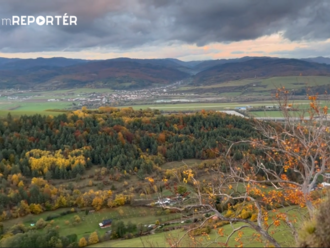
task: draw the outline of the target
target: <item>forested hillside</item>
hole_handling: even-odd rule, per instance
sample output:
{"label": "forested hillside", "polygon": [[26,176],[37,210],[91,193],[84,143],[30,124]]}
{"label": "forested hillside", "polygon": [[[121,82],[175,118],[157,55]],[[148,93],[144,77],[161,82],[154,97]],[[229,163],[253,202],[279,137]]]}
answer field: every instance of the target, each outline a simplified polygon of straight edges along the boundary
{"label": "forested hillside", "polygon": [[40,59],[28,61],[22,60],[0,65],[0,89],[10,88],[31,89],[41,90],[48,89],[68,89],[78,87],[95,87],[119,89],[134,89],[160,85],[167,85],[189,77],[189,68],[186,68],[170,60],[146,60],[128,59],[122,58],[98,61],[69,60],[57,59]]}
{"label": "forested hillside", "polygon": [[266,78],[282,76],[297,76],[301,75],[306,76],[330,76],[330,65],[304,61],[296,59],[269,58],[265,57],[261,57],[237,63],[231,63],[219,64],[200,72],[194,77],[194,85],[207,85],[226,82],[228,81],[245,79],[250,78]]}
{"label": "forested hillside", "polygon": [[[85,171],[95,165],[99,167],[113,178],[117,175],[136,175],[141,180],[161,166],[166,161],[174,161],[192,158],[206,159],[214,158],[225,151],[229,141],[236,141],[257,135],[249,120],[214,112],[204,112],[191,115],[179,115],[163,116],[156,110],[135,111],[130,108],[121,109],[102,107],[98,111],[79,110],[67,115],[63,114],[55,117],[37,115],[14,118],[9,115],[0,122],[0,173],[2,180],[0,198],[0,211],[8,210],[16,206],[22,206],[22,199],[28,204],[41,204],[40,207],[81,206],[92,206],[92,201],[83,205],[80,198],[69,193],[60,192],[47,184],[47,180],[76,178],[84,175]],[[240,151],[245,145],[233,149],[234,157],[240,158]],[[67,193],[70,197],[70,203],[61,203],[61,197]],[[3,219],[8,218],[12,213],[4,211]]]}

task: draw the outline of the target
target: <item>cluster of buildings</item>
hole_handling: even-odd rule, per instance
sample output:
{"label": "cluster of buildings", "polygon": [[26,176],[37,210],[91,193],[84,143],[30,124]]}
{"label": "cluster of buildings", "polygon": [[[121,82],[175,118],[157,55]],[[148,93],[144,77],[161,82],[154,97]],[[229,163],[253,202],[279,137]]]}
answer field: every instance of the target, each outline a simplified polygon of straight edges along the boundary
{"label": "cluster of buildings", "polygon": [[106,104],[116,106],[123,104],[125,105],[131,102],[157,103],[166,102],[196,102],[195,94],[179,93],[174,92],[177,88],[182,86],[183,81],[178,81],[169,85],[144,89],[130,90],[110,90],[104,89],[104,92],[97,89],[93,93],[87,92],[77,94],[74,90],[61,93],[59,92],[55,92],[49,98],[49,94],[37,93],[36,95],[26,94],[29,90],[11,90],[0,92],[5,99],[13,101],[23,101],[27,100],[31,101],[36,98],[40,102],[44,101],[51,102],[71,102],[72,104],[70,108],[75,109],[84,106],[91,108],[97,108]]}

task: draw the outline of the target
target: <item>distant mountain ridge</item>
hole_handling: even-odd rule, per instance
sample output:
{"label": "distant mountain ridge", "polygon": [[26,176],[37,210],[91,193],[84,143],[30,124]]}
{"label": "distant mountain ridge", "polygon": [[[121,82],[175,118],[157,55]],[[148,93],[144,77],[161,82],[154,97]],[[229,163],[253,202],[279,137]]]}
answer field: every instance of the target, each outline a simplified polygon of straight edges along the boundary
{"label": "distant mountain ridge", "polygon": [[165,85],[189,77],[189,73],[177,69],[178,65],[168,60],[142,60],[123,58],[95,61],[73,60],[66,60],[59,59],[27,60],[21,60],[0,64],[0,88],[10,88],[57,89],[77,87],[108,87],[116,89],[131,89],[149,87],[153,85]]}
{"label": "distant mountain ridge", "polygon": [[0,70],[18,70],[31,68],[36,67],[63,67],[75,65],[89,62],[89,60],[75,59],[71,59],[60,57],[56,57],[52,58],[47,58],[25,59],[12,59],[0,58]]}
{"label": "distant mountain ridge", "polygon": [[321,63],[326,64],[330,64],[330,58],[324,57],[319,56],[321,57],[310,58],[300,59],[302,60],[310,62]]}
{"label": "distant mountain ridge", "polygon": [[265,57],[260,57],[258,58],[254,58],[243,62],[235,63],[229,63],[217,65],[202,71],[195,75],[193,84],[198,85],[205,85],[250,78],[263,78],[281,76],[297,76],[301,75],[306,76],[330,76],[330,65],[323,64],[296,59],[269,58]]}
{"label": "distant mountain ridge", "polygon": [[265,77],[303,75],[319,75],[330,76],[330,58],[321,57],[301,59],[287,59],[272,57],[245,57],[234,59],[227,59],[196,61],[183,61],[171,58],[159,59],[142,59],[120,58],[105,60],[94,60],[72,59],[57,57],[52,58],[23,59],[15,58],[0,58],[0,88],[59,89],[77,87],[109,87],[115,89],[131,89],[144,88],[159,85],[166,85],[189,77],[193,77],[193,84],[198,85],[206,85],[234,80],[257,77]]}

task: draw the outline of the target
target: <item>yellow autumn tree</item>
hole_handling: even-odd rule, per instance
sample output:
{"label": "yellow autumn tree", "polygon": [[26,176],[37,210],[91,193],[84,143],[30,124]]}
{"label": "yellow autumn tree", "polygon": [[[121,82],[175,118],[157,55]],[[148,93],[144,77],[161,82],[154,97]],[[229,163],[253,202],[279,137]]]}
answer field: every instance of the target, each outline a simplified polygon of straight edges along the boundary
{"label": "yellow autumn tree", "polygon": [[94,198],[92,203],[92,207],[93,206],[95,210],[99,210],[101,209],[103,205],[103,201],[101,197],[98,196]]}
{"label": "yellow autumn tree", "polygon": [[45,185],[46,184],[48,183],[42,178],[39,178],[33,177],[31,181],[31,184],[34,184],[38,186],[39,187],[41,187]]}
{"label": "yellow autumn tree", "polygon": [[126,200],[125,196],[122,194],[117,194],[114,201],[114,205],[117,206],[121,206],[125,204]]}
{"label": "yellow autumn tree", "polygon": [[[72,169],[79,164],[83,165],[87,164],[82,152],[86,148],[80,148],[82,149],[77,149],[70,151],[66,149],[64,150],[58,150],[54,152],[46,151],[35,149],[31,150],[24,155],[28,158],[31,169],[32,170],[41,172],[45,175],[49,169],[54,166],[61,168],[70,168]],[[69,154],[65,157],[64,154]]]}
{"label": "yellow autumn tree", "polygon": [[112,199],[108,199],[107,202],[107,206],[110,208],[114,207],[114,201],[113,203]]}
{"label": "yellow autumn tree", "polygon": [[99,238],[97,232],[92,232],[94,233],[91,233],[88,240],[88,244],[90,245],[95,244],[99,242]]}
{"label": "yellow autumn tree", "polygon": [[19,182],[19,178],[17,174],[13,174],[11,179],[13,184],[13,185],[17,186]]}
{"label": "yellow autumn tree", "polygon": [[85,106],[84,105],[81,109],[82,112],[86,113],[87,111],[87,107]]}
{"label": "yellow autumn tree", "polygon": [[24,187],[24,184],[22,180],[18,183],[18,187]]}
{"label": "yellow autumn tree", "polygon": [[75,115],[81,118],[85,117],[86,114],[82,111],[80,110],[74,110],[76,111],[72,111],[73,115]]}
{"label": "yellow autumn tree", "polygon": [[23,200],[21,200],[21,201],[18,208],[18,212],[19,216],[24,216],[30,213],[31,211],[29,206],[27,202]]}
{"label": "yellow autumn tree", "polygon": [[56,208],[63,207],[67,207],[68,203],[68,202],[65,196],[63,195],[59,196],[56,200],[55,205]]}
{"label": "yellow autumn tree", "polygon": [[85,238],[83,236],[79,241],[78,245],[80,246],[78,247],[83,247],[87,246],[87,242]]}
{"label": "yellow autumn tree", "polygon": [[31,213],[35,214],[39,214],[43,212],[42,206],[39,204],[32,204],[34,203],[30,204],[29,208],[30,208]]}

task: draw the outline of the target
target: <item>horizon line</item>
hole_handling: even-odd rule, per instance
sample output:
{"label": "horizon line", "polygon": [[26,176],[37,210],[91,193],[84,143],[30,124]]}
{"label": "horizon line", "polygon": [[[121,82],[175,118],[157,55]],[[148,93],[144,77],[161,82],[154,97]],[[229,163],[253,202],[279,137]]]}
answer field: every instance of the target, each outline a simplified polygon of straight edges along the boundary
{"label": "horizon line", "polygon": [[292,59],[298,59],[296,60],[315,58],[329,58],[330,60],[330,57],[316,56],[312,56],[300,58],[290,57],[269,56],[246,56],[231,58],[208,59],[202,60],[181,60],[177,58],[172,57],[174,58],[169,57],[165,58],[144,58],[124,57],[119,57],[104,59],[87,59],[71,57],[65,57],[61,56],[57,57],[58,56],[51,57],[45,56],[47,57],[39,57],[41,56],[35,57],[26,58],[18,57],[2,57],[1,55],[0,59],[17,59],[21,60],[36,59],[52,59],[57,58],[78,60],[95,61],[102,61],[120,59],[144,60],[160,60],[173,59],[178,60],[184,62],[190,62],[207,61],[226,60],[230,60],[246,58],[271,58]]}

